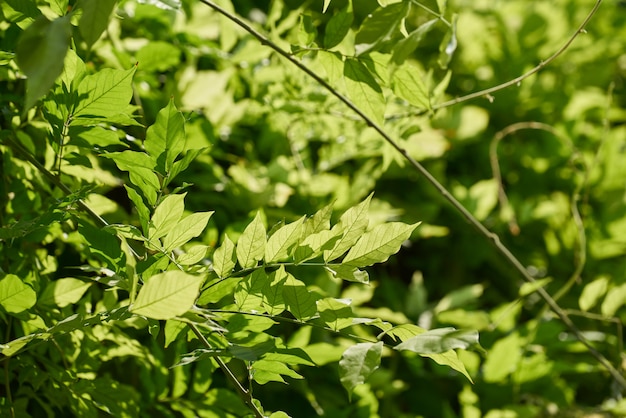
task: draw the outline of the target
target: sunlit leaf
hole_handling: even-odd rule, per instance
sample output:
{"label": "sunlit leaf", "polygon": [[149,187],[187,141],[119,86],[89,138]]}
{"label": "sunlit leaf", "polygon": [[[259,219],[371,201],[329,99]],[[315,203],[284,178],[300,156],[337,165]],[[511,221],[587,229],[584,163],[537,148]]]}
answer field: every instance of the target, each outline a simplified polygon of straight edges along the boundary
{"label": "sunlit leaf", "polygon": [[377,123],[382,124],[384,121],[386,103],[381,88],[366,66],[355,59],[351,58],[345,60],[343,75],[348,96],[354,103],[358,107],[369,117]]}
{"label": "sunlit leaf", "polygon": [[167,106],[160,111],[154,124],[148,128],[144,145],[145,150],[156,163],[155,169],[164,176],[170,171],[175,160],[184,149],[185,145],[184,119],[182,115],[176,108],[172,99]]}
{"label": "sunlit leaf", "polygon": [[97,118],[105,120],[109,117],[116,115],[125,110],[133,94],[131,82],[137,67],[126,70],[103,69],[93,75],[86,76],[78,86],[78,94],[80,99],[73,113],[73,118]]}
{"label": "sunlit leaf", "polygon": [[322,11],[324,14],[327,10],[329,5],[330,5],[331,1],[332,0],[324,0],[323,9]]}
{"label": "sunlit leaf", "polygon": [[213,269],[220,278],[224,278],[229,276],[234,268],[236,263],[235,245],[226,234],[222,245],[216,249],[213,255]]}
{"label": "sunlit leaf", "polygon": [[525,283],[520,287],[519,292],[519,297],[524,297],[536,291],[540,288],[542,288],[552,281],[549,277],[544,279],[535,280],[535,281],[531,283]]}
{"label": "sunlit leaf", "polygon": [[291,274],[287,274],[287,277],[282,288],[284,301],[287,309],[296,319],[304,321],[309,319],[317,313],[316,298],[314,294],[308,290],[304,283],[294,278]]}
{"label": "sunlit leaf", "polygon": [[247,226],[237,242],[236,252],[238,261],[242,268],[250,268],[255,266],[263,257],[265,251],[266,241],[266,230],[261,219],[260,214],[258,212],[251,223]]}
{"label": "sunlit leaf", "polygon": [[54,305],[62,308],[71,304],[77,303],[91,285],[91,283],[73,278],[61,278],[49,284],[39,299],[38,303],[46,305]]}
{"label": "sunlit leaf", "polygon": [[363,267],[386,261],[390,255],[395,254],[400,248],[401,244],[407,240],[413,231],[419,224],[410,225],[398,222],[392,222],[378,225],[372,230],[365,233],[349,251],[342,263],[358,267]]}
{"label": "sunlit leaf", "polygon": [[331,250],[335,244],[342,236],[342,232],[339,228],[332,230],[324,230],[307,236],[299,245],[294,254],[294,258],[296,262],[300,263],[319,256],[325,251]]}
{"label": "sunlit leaf", "polygon": [[326,49],[330,49],[339,44],[348,33],[353,21],[353,13],[349,10],[341,10],[334,15],[328,22],[325,29],[324,38],[324,45]]}
{"label": "sunlit leaf", "polygon": [[155,6],[161,9],[168,10],[179,10],[182,4],[180,0],[138,0],[139,3],[141,3]]}
{"label": "sunlit leaf", "polygon": [[255,362],[252,365],[252,375],[255,382],[259,384],[264,384],[272,381],[285,383],[285,382],[282,376],[287,376],[296,379],[303,379],[303,377],[283,363],[282,362],[272,361],[263,359]]}
{"label": "sunlit leaf", "polygon": [[437,19],[432,19],[422,24],[416,29],[409,34],[409,36],[394,45],[391,60],[395,65],[402,65],[409,56],[409,55],[413,53],[424,37],[433,27],[439,20]]}
{"label": "sunlit leaf", "polygon": [[214,211],[209,212],[198,212],[188,215],[181,220],[176,225],[163,239],[163,245],[166,251],[170,251],[186,243],[193,238],[199,236],[204,230]]}
{"label": "sunlit leaf", "polygon": [[365,18],[356,36],[355,42],[358,54],[364,53],[383,40],[389,37],[397,28],[400,23],[406,16],[409,10],[409,2],[401,2],[389,5],[383,8],[379,8]]}
{"label": "sunlit leaf", "polygon": [[375,343],[360,343],[350,347],[344,352],[339,363],[339,371],[341,383],[348,392],[350,397],[355,387],[364,383],[367,378],[379,367],[382,354],[383,342],[377,342]]}
{"label": "sunlit leaf", "polygon": [[608,291],[609,281],[607,277],[601,277],[585,285],[580,296],[579,301],[579,306],[582,311],[587,311],[594,307],[600,299]]}
{"label": "sunlit leaf", "polygon": [[522,358],[522,349],[524,342],[517,332],[515,332],[498,340],[495,343],[488,352],[483,368],[483,374],[485,381],[493,383],[503,381],[512,373],[517,369],[518,365]]}
{"label": "sunlit leaf", "polygon": [[264,312],[263,298],[264,290],[271,282],[270,278],[263,269],[257,269],[250,275],[240,281],[234,293],[235,301],[238,310],[249,312]]}
{"label": "sunlit leaf", "polygon": [[459,372],[465,376],[469,381],[473,383],[473,381],[466,368],[462,361],[459,359],[458,354],[453,350],[437,354],[419,354],[423,357],[427,357],[432,359],[437,363],[441,365],[447,366]]}
{"label": "sunlit leaf", "polygon": [[149,228],[148,238],[153,241],[166,235],[175,228],[184,212],[184,201],[186,194],[174,194],[166,196],[160,203],[155,210],[152,216]]}
{"label": "sunlit leaf", "polygon": [[430,97],[429,92],[420,69],[413,65],[406,63],[401,66],[393,73],[392,86],[395,94],[404,99],[414,106],[424,109],[431,109]]}
{"label": "sunlit leaf", "polygon": [[200,276],[194,276],[178,270],[173,270],[158,274],[148,279],[137,295],[135,302],[130,309],[133,313],[155,319],[170,319],[183,314],[191,308],[199,294],[200,286],[205,279]]}
{"label": "sunlit leaf", "polygon": [[618,309],[623,306],[626,302],[626,284],[621,284],[623,285],[616,286],[610,289],[607,293],[603,302],[602,301],[601,310],[602,314],[606,317],[610,317],[614,316]]}
{"label": "sunlit leaf", "polygon": [[407,350],[420,354],[436,354],[455,349],[465,349],[478,344],[478,333],[474,331],[457,330],[453,328],[439,328],[430,330],[410,338],[394,347],[395,349],[400,351]]}
{"label": "sunlit leaf", "polygon": [[203,245],[195,245],[187,249],[185,253],[177,256],[176,260],[179,264],[184,265],[192,265],[202,261],[205,257],[211,246]]}
{"label": "sunlit leaf", "polygon": [[266,244],[265,249],[265,263],[271,263],[285,260],[291,255],[292,251],[297,244],[301,237],[305,217],[304,216],[296,221],[283,226],[271,235]]}
{"label": "sunlit leaf", "polygon": [[32,287],[24,283],[18,276],[11,274],[7,274],[0,282],[0,306],[2,306],[6,312],[13,313],[19,313],[29,309],[36,304],[36,294]]}
{"label": "sunlit leaf", "polygon": [[368,216],[368,210],[372,195],[359,204],[347,210],[340,218],[338,223],[333,227],[332,231],[340,231],[342,235],[335,244],[332,250],[324,251],[324,261],[329,262],[341,256],[350,248],[354,245],[365,231],[369,223]]}
{"label": "sunlit leaf", "polygon": [[328,270],[332,275],[338,279],[344,280],[352,282],[363,283],[369,283],[369,276],[367,272],[351,265],[338,264],[336,265],[328,265],[324,267]]}
{"label": "sunlit leaf", "polygon": [[352,325],[354,314],[348,301],[341,300],[333,298],[325,298],[317,301],[317,307],[321,320],[330,328],[337,331]]}

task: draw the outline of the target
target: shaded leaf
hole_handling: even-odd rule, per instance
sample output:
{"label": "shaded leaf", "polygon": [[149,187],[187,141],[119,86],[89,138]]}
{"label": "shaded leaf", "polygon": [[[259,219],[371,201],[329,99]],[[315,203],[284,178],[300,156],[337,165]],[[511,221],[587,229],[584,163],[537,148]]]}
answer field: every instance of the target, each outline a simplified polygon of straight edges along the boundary
{"label": "shaded leaf", "polygon": [[602,277],[585,285],[579,299],[579,306],[582,311],[587,311],[595,306],[602,296],[604,296],[608,289],[609,281],[607,277]]}
{"label": "shaded leaf", "polygon": [[317,309],[321,319],[327,326],[335,331],[337,331],[352,325],[354,315],[350,306],[349,301],[341,300],[333,298],[325,298],[317,301]]}
{"label": "shaded leaf", "polygon": [[412,32],[404,39],[396,43],[393,49],[391,61],[398,66],[403,64],[409,55],[413,53],[423,38],[434,26],[440,19],[433,19],[424,23]]}
{"label": "shaded leaf", "polygon": [[355,387],[364,383],[367,378],[379,367],[382,354],[383,342],[380,341],[375,343],[360,343],[350,347],[344,352],[339,363],[339,371],[341,383],[348,392],[350,397]]}
{"label": "shaded leaf", "polygon": [[332,48],[340,43],[348,33],[353,21],[353,13],[349,10],[341,10],[334,15],[328,22],[325,29],[324,38],[324,45],[326,49]]}
{"label": "shaded leaf", "polygon": [[390,36],[397,28],[400,23],[406,16],[409,10],[409,2],[402,2],[389,5],[383,8],[379,8],[365,18],[359,30],[356,35],[355,42],[358,55],[369,50],[377,44]]}
{"label": "shaded leaf", "polygon": [[110,17],[117,0],[81,0],[80,5],[82,9],[82,16],[79,23],[79,30],[89,49],[101,36],[101,35],[108,26]]}
{"label": "shaded leaf", "polygon": [[311,291],[310,293],[304,283],[294,278],[291,274],[287,273],[287,277],[282,288],[284,301],[287,309],[297,319],[303,321],[312,318],[317,312],[316,297]]}
{"label": "shaded leaf", "polygon": [[519,297],[524,297],[536,291],[540,288],[544,287],[553,280],[549,278],[536,280],[531,283],[525,283],[520,287],[519,292]]}
{"label": "shaded leaf", "polygon": [[134,303],[130,309],[131,312],[154,319],[170,319],[183,314],[191,308],[199,294],[200,286],[205,278],[198,276],[194,276],[178,270],[171,270],[154,276],[149,279],[140,290]]}

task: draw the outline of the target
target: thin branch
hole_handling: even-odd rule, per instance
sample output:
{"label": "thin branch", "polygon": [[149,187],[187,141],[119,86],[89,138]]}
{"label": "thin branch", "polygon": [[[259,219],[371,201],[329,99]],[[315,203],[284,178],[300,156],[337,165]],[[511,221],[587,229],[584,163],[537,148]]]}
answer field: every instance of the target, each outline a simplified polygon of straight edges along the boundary
{"label": "thin branch", "polygon": [[[268,46],[317,82],[363,119],[367,125],[376,131],[398,152],[408,161],[413,168],[417,171],[474,227],[489,241],[514,269],[518,271],[525,281],[534,284],[535,280],[521,263],[501,241],[498,236],[490,231],[469,212],[428,170],[412,157],[377,123],[345,96],[338,91],[326,81],[290,54],[242,19],[209,0],[198,0],[224,16],[245,30],[253,36],[263,45]],[[620,386],[626,390],[626,380],[612,364],[599,352],[594,348],[572,321],[566,313],[543,288],[539,288],[537,292],[550,308],[597,360],[605,367]],[[498,87],[500,89],[513,85],[542,68],[563,52],[571,43],[575,37],[574,35],[557,53],[530,72],[519,78]],[[582,31],[601,3],[601,0],[597,0],[597,3],[577,31],[575,35]],[[448,106],[458,103],[458,100],[447,104]],[[481,96],[490,92],[480,92]]]}
{"label": "thin branch", "polygon": [[[493,99],[492,94],[501,90],[517,85],[534,74],[540,71],[561,55],[573,42],[581,33],[585,33],[585,28],[600,6],[603,0],[596,0],[595,4],[586,17],[576,30],[564,44],[548,58],[544,60],[527,72],[513,79],[501,84],[476,92],[434,105],[432,107],[432,111],[448,107],[471,100],[482,97],[487,97],[491,102]],[[387,119],[396,119],[413,116],[418,116],[426,113],[426,110],[421,110],[401,115],[393,115]]]}
{"label": "thin branch", "polygon": [[[259,418],[263,418],[264,416],[253,401],[250,391],[246,390],[239,381],[227,365],[223,361],[220,357],[214,357],[214,358],[228,379],[235,388],[241,398],[244,402],[254,413],[255,417]],[[194,324],[188,323],[187,325],[198,338],[205,347],[212,349],[211,345],[205,337]]]}

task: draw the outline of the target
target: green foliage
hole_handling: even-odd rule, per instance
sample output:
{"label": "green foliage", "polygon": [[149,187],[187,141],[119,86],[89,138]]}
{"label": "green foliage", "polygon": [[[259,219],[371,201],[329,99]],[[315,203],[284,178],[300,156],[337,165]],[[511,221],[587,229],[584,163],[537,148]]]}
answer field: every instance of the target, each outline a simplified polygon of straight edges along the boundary
{"label": "green foliage", "polygon": [[[434,1],[217,2],[231,17],[216,12],[212,1],[142,0],[8,0],[1,3],[0,48],[0,349],[3,372],[0,406],[1,416],[338,416],[451,417],[624,415],[626,408],[621,398],[622,330],[626,289],[624,281],[624,92],[623,47],[626,36],[620,2],[604,2],[587,26],[555,61],[547,58],[569,39],[594,5],[581,1],[554,3]],[[443,200],[456,199],[497,236],[482,241]],[[505,244],[536,279],[525,283],[488,241]],[[549,63],[537,73],[505,88],[482,90],[514,79],[541,62]],[[422,167],[444,184],[435,194],[414,169]],[[584,332],[577,335],[562,314]],[[544,305],[552,294],[558,307]],[[589,356],[588,340],[599,356]]]}

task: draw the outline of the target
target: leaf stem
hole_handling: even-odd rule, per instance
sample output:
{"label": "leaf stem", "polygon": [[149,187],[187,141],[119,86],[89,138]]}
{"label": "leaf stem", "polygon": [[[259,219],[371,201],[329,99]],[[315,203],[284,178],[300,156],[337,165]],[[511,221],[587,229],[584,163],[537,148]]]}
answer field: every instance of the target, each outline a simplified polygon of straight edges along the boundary
{"label": "leaf stem", "polygon": [[[251,392],[245,389],[230,369],[219,356],[213,357],[217,363],[233,386],[234,386],[240,397],[244,402],[254,413],[255,417],[260,418],[264,417],[263,413],[258,408],[253,401]],[[198,338],[205,347],[212,350],[212,346],[196,326],[195,324],[188,323],[187,325]]]}
{"label": "leaf stem", "polygon": [[[346,97],[316,73],[242,19],[213,2],[209,0],[198,0],[202,3],[215,10],[252,35],[263,45],[268,46],[313,79],[358,115],[388,143],[409,162],[412,167],[417,171],[484,237],[494,246],[497,251],[522,277],[526,281],[534,284],[535,280],[521,263],[501,241],[498,235],[490,231],[467,210],[427,169],[412,157],[377,123]],[[596,350],[575,325],[564,310],[557,303],[543,288],[539,288],[537,292],[550,308],[597,360],[601,364],[606,368],[614,379],[622,388],[626,390],[626,380],[621,374],[600,352]],[[595,5],[572,37],[552,56],[527,73],[511,81],[492,88],[445,103],[446,107],[512,86],[543,68],[561,54],[573,41],[578,34],[583,31],[585,26],[597,10],[602,0],[597,0]],[[445,107],[441,105],[437,108]]]}

